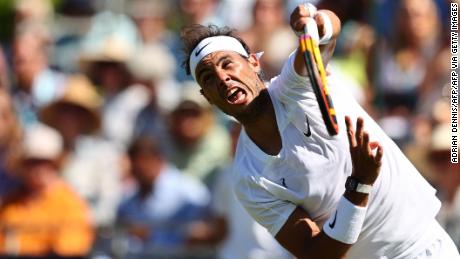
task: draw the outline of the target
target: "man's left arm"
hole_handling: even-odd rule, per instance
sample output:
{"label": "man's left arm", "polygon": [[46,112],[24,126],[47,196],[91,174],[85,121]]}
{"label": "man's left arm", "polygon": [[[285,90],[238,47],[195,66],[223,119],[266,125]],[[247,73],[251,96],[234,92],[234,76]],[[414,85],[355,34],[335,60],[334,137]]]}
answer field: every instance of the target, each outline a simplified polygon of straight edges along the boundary
{"label": "man's left arm", "polygon": [[[330,39],[324,44],[320,45],[320,50],[322,55],[324,66],[326,67],[332,55],[335,48],[337,38],[340,32],[341,26],[340,20],[332,11],[326,10],[318,10],[315,14],[309,13],[312,11],[304,5],[300,5],[295,8],[290,17],[290,23],[291,27],[295,32],[302,31],[309,18],[314,18],[318,27],[318,31],[320,39],[326,35],[332,33]],[[303,55],[298,46],[294,62],[294,68],[297,74],[304,76],[308,76]]]}

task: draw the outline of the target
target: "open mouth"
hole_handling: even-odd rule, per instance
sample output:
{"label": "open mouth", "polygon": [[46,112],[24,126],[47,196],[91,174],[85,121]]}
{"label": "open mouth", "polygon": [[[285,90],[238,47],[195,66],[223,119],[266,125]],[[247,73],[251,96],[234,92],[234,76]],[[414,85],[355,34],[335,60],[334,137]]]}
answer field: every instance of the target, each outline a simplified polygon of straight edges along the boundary
{"label": "open mouth", "polygon": [[232,104],[241,104],[245,103],[246,98],[247,94],[246,91],[238,87],[233,87],[227,91],[227,101]]}

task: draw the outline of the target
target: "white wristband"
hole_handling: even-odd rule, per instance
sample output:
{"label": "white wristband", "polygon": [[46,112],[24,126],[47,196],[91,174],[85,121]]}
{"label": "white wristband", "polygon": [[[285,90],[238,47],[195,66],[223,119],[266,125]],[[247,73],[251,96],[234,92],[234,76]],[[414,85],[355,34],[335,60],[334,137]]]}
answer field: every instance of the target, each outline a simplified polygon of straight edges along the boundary
{"label": "white wristband", "polygon": [[327,44],[331,40],[333,33],[333,29],[332,22],[329,16],[325,13],[319,11],[318,13],[316,14],[321,16],[324,23],[324,34],[319,41],[319,45],[323,45]]}
{"label": "white wristband", "polygon": [[358,239],[359,234],[360,234],[365,217],[367,209],[367,207],[363,207],[357,206],[352,203],[342,196],[339,202],[336,210],[326,222],[323,227],[323,231],[330,237],[343,243],[348,244],[354,244]]}

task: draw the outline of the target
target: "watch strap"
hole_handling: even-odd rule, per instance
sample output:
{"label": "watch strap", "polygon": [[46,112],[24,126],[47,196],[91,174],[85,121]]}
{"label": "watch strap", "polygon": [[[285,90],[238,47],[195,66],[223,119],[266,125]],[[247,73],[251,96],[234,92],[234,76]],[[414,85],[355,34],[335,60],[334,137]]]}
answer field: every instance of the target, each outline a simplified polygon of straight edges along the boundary
{"label": "watch strap", "polygon": [[367,194],[371,193],[373,186],[371,185],[361,183],[358,179],[350,176],[346,179],[345,188],[347,191],[351,191],[360,193]]}

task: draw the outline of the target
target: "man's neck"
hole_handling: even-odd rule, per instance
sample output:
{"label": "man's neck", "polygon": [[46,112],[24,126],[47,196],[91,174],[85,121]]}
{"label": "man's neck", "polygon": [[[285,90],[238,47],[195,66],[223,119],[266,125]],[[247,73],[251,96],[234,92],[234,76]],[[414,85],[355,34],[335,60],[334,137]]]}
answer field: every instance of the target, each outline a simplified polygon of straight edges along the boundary
{"label": "man's neck", "polygon": [[277,155],[282,147],[281,137],[278,129],[276,116],[273,104],[269,95],[268,90],[263,90],[254,102],[254,111],[251,116],[244,117],[239,119],[249,137],[261,150],[270,155]]}

